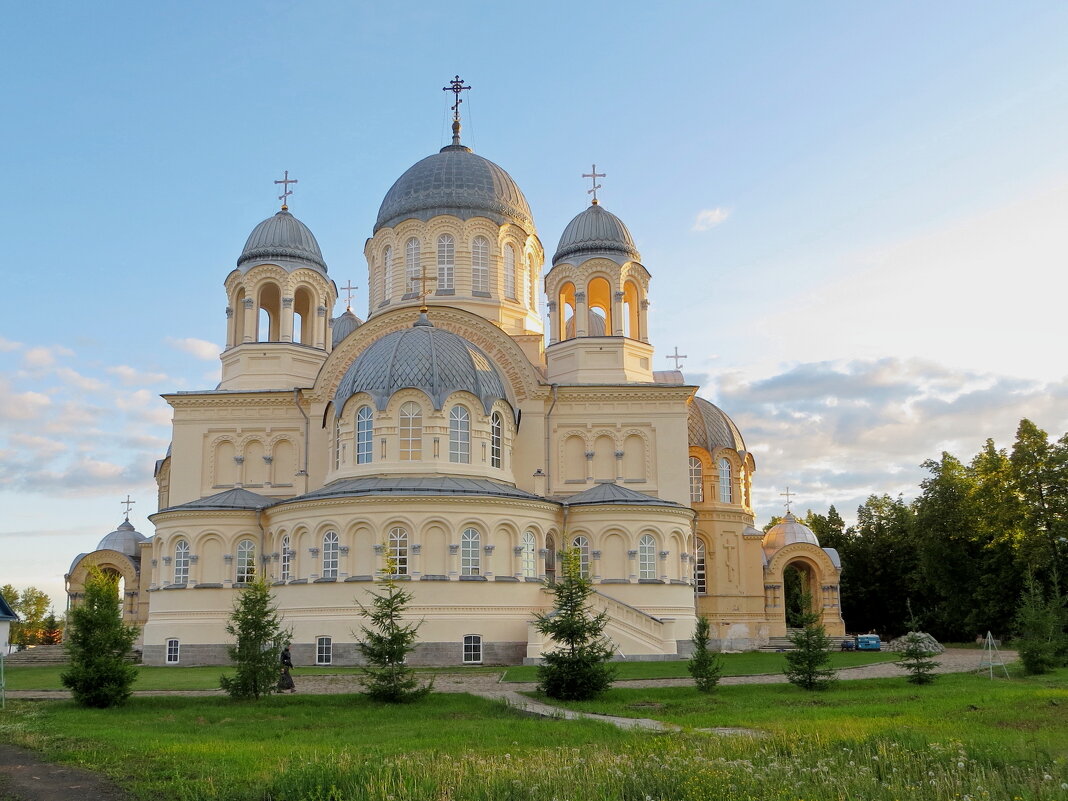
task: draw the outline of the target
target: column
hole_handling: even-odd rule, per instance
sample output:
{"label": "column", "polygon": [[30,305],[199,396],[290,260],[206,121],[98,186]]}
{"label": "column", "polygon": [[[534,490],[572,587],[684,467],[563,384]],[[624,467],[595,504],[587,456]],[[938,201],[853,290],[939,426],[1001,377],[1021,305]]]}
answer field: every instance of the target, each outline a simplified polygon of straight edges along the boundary
{"label": "column", "polygon": [[557,311],[557,301],[550,300],[547,304],[550,328],[550,345],[560,341],[560,323]]}
{"label": "column", "polygon": [[586,337],[589,324],[588,315],[587,296],[585,291],[575,293],[576,306],[575,323],[575,337]]}
{"label": "column", "polygon": [[280,324],[280,341],[285,342],[292,342],[294,330],[294,313],[293,309],[294,297],[283,297]]}
{"label": "column", "polygon": [[649,302],[646,298],[640,302],[639,323],[639,334],[638,338],[643,342],[649,343],[648,328],[648,314]]}
{"label": "column", "polygon": [[611,334],[614,336],[623,336],[624,332],[623,325],[623,303],[624,293],[620,291],[613,292],[612,307],[612,330]]}
{"label": "column", "polygon": [[256,341],[256,333],[258,321],[254,300],[250,297],[246,297],[243,302],[244,308],[243,314],[244,318],[243,342],[247,343]]}

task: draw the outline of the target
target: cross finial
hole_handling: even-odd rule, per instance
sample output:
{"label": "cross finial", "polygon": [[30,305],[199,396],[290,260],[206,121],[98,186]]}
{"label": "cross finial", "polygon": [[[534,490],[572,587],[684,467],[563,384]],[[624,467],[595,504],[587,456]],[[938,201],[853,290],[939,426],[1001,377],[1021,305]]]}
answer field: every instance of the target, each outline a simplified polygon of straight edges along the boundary
{"label": "cross finial", "polygon": [[426,286],[428,282],[437,282],[437,277],[427,275],[426,267],[424,264],[420,276],[412,280],[419,282],[421,286],[418,295],[421,301],[420,313],[425,314],[429,311],[426,302],[426,297],[430,294]]}
{"label": "cross finial", "polygon": [[680,369],[679,361],[683,359],[688,358],[688,356],[678,353],[678,348],[679,347],[675,346],[674,353],[666,356],[665,358],[675,360],[675,369],[678,370]]}
{"label": "cross finial", "polygon": [[591,189],[587,190],[587,194],[593,194],[592,204],[597,206],[598,202],[596,191],[602,187],[597,182],[597,178],[602,177],[606,177],[606,174],[601,173],[597,173],[595,164],[592,164],[591,174],[583,174],[582,177],[591,179],[592,187]]}
{"label": "cross finial", "polygon": [[786,500],[784,505],[786,506],[787,514],[791,513],[790,507],[791,503],[791,497],[796,493],[791,493],[787,485],[785,493],[780,493],[780,496],[784,496]]}
{"label": "cross finial", "polygon": [[449,85],[443,88],[443,91],[454,93],[454,104],[450,107],[454,115],[452,126],[453,136],[453,145],[460,145],[460,140],[459,136],[460,128],[460,106],[463,101],[461,97],[461,91],[470,90],[472,86],[465,86],[463,81],[457,74]]}
{"label": "cross finial", "polygon": [[345,286],[339,287],[346,292],[346,309],[351,312],[351,303],[353,291],[359,288],[352,284],[350,279]]}
{"label": "cross finial", "polygon": [[129,493],[126,499],[119,504],[126,506],[125,513],[125,520],[128,522],[129,519],[130,507],[137,502],[131,500]]}
{"label": "cross finial", "polygon": [[283,185],[283,194],[277,197],[282,201],[282,210],[288,210],[288,206],[286,200],[287,197],[294,193],[288,189],[288,185],[297,183],[298,179],[288,179],[288,170],[284,170],[284,178],[281,180],[275,180],[274,183]]}

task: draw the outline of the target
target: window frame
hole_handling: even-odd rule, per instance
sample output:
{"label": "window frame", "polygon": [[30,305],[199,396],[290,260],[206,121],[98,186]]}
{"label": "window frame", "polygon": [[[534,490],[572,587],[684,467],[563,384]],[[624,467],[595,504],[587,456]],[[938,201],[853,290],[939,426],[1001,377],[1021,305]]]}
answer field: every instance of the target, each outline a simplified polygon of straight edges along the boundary
{"label": "window frame", "polygon": [[578,549],[579,555],[580,576],[587,579],[591,577],[590,568],[590,542],[587,536],[582,535],[578,535],[572,539],[572,547]]}
{"label": "window frame", "polygon": [[422,418],[422,407],[414,401],[407,401],[401,405],[398,412],[400,420],[398,429],[399,445],[399,455],[400,461],[422,461],[422,439],[423,435]]}
{"label": "window frame", "polygon": [[461,404],[456,404],[449,410],[449,463],[464,464],[471,464],[471,414],[467,407]]}
{"label": "window frame", "polygon": [[282,539],[280,546],[280,559],[279,580],[284,581],[289,581],[292,577],[292,551],[290,535],[286,534]]}
{"label": "window frame", "polygon": [[481,235],[473,238],[471,247],[472,257],[472,291],[489,293],[489,241]]}
{"label": "window frame", "polygon": [[355,464],[369,464],[373,462],[373,450],[374,428],[373,410],[367,405],[363,405],[356,411],[354,430]]}
{"label": "window frame", "polygon": [[521,546],[522,547],[520,569],[521,575],[525,578],[537,578],[537,558],[536,537],[533,531],[527,530],[523,536]]}
{"label": "window frame", "polygon": [[502,440],[503,426],[503,418],[501,414],[495,411],[491,416],[491,432],[490,465],[494,468],[502,468],[503,462]]}
{"label": "window frame", "polygon": [[187,584],[189,580],[190,556],[190,547],[188,541],[184,538],[179,540],[175,543],[174,552],[173,571],[172,584]]}
{"label": "window frame", "polygon": [[707,581],[708,576],[707,571],[707,547],[702,538],[698,537],[696,543],[695,549],[694,570],[694,586],[696,595],[707,595],[708,588]]}
{"label": "window frame", "polygon": [[462,532],[461,538],[460,559],[461,563],[460,576],[482,576],[481,565],[481,531],[470,526]]}
{"label": "window frame", "polygon": [[[332,648],[333,644],[332,637],[324,635],[316,637],[316,659],[315,664],[318,666],[328,666],[332,664]],[[323,648],[325,642],[325,650]]]}
{"label": "window frame", "polygon": [[321,567],[320,578],[338,578],[340,563],[340,538],[336,531],[331,530],[325,533],[322,540]]}
{"label": "window frame", "polygon": [[409,540],[407,530],[400,526],[395,526],[389,531],[387,552],[394,562],[395,571],[393,575],[408,575],[408,557],[409,551],[408,544]]}
{"label": "window frame", "polygon": [[657,578],[656,571],[656,543],[654,538],[649,534],[643,534],[639,540],[638,551],[638,573],[639,579],[653,579]]}
{"label": "window frame", "polygon": [[383,262],[384,266],[383,273],[383,295],[381,300],[386,301],[392,299],[393,269],[393,249],[391,245],[387,245],[383,253]]}
{"label": "window frame", "polygon": [[516,268],[517,260],[515,250],[513,246],[509,244],[505,246],[504,257],[504,278],[503,282],[505,298],[509,300],[516,300]]}
{"label": "window frame", "polygon": [[248,584],[254,582],[257,574],[256,567],[256,547],[254,541],[246,538],[239,541],[237,548],[235,582],[239,584]]}
{"label": "window frame", "polygon": [[[482,664],[483,660],[483,640],[482,635],[476,634],[469,634],[463,636],[462,647],[462,660],[463,664]],[[477,658],[469,658],[469,656],[475,656],[477,653]]]}
{"label": "window frame", "polygon": [[721,503],[733,503],[733,466],[730,459],[726,457],[720,457],[718,465],[719,473],[719,499]]}
{"label": "window frame", "polygon": [[703,490],[703,463],[701,459],[695,456],[689,456],[689,469],[690,499],[691,503],[701,503],[704,501]]}
{"label": "window frame", "polygon": [[421,247],[420,240],[416,237],[410,237],[405,244],[405,262],[406,294],[410,294],[418,292],[416,285],[421,275],[420,269]]}
{"label": "window frame", "polygon": [[453,290],[455,286],[455,238],[450,234],[444,233],[438,236],[437,245],[437,290]]}
{"label": "window frame", "polygon": [[173,665],[180,664],[180,640],[177,638],[167,638],[165,642],[165,665]]}

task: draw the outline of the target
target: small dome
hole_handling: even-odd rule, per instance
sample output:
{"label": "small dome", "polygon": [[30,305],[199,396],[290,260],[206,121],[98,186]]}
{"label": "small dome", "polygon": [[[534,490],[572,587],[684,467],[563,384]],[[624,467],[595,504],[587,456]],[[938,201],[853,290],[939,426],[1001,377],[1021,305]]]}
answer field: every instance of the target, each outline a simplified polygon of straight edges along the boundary
{"label": "small dome", "polygon": [[300,221],[284,209],[258,224],[251,233],[237,262],[238,268],[250,262],[258,263],[275,262],[281,260],[307,264],[326,272],[327,268],[316,240],[310,230]]}
{"label": "small dome", "polygon": [[451,145],[411,166],[391,187],[381,204],[374,230],[394,226],[406,219],[415,218],[425,222],[435,216],[449,214],[465,220],[475,217],[485,217],[499,224],[514,222],[533,234],[534,224],[529,206],[519,187],[505,170],[461,145]]}
{"label": "small dome", "polygon": [[488,356],[475,345],[454,333],[434,327],[423,318],[415,326],[388,334],[370,345],[353,363],[342,378],[334,398],[335,409],[341,410],[352,395],[362,392],[370,393],[380,411],[384,409],[393,394],[401,389],[413,388],[422,390],[431,398],[436,409],[441,409],[447,397],[457,391],[467,391],[480,399],[487,414],[496,399],[507,400],[504,383]]}
{"label": "small dome", "polygon": [[811,529],[798,521],[789,511],[781,522],[774,526],[765,533],[763,540],[763,548],[769,555],[788,545],[796,543],[806,543],[819,547],[818,539]]}
{"label": "small dome", "polygon": [[96,550],[113,550],[132,557],[138,556],[138,547],[140,543],[145,542],[148,538],[135,530],[133,526],[128,520],[124,520],[116,530],[106,535],[97,546]]}
{"label": "small dome", "polygon": [[360,326],[362,322],[349,308],[344,313],[338,317],[332,320],[332,347],[336,348],[342,341]]}
{"label": "small dome", "polygon": [[715,448],[722,447],[730,448],[741,454],[746,450],[740,430],[726,414],[712,403],[700,397],[695,397],[689,408],[688,423],[689,446],[702,448],[712,453]]}
{"label": "small dome", "polygon": [[602,255],[617,261],[621,256],[625,260],[640,261],[640,256],[630,232],[620,219],[597,204],[593,204],[571,220],[564,230],[553,258],[553,265],[563,261],[573,261],[572,256],[591,256]]}

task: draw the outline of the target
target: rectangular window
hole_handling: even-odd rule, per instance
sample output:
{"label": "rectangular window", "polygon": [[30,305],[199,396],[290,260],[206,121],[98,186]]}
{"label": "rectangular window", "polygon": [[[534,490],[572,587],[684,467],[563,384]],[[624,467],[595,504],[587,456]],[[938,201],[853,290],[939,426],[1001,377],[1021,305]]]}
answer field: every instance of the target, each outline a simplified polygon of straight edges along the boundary
{"label": "rectangular window", "polygon": [[463,642],[463,660],[464,664],[478,664],[482,662],[482,639],[480,635],[465,635]]}
{"label": "rectangular window", "polygon": [[332,638],[326,636],[317,638],[316,657],[316,665],[330,665],[332,662]]}
{"label": "rectangular window", "polygon": [[180,655],[180,643],[178,639],[168,639],[166,642],[166,664],[178,664]]}

